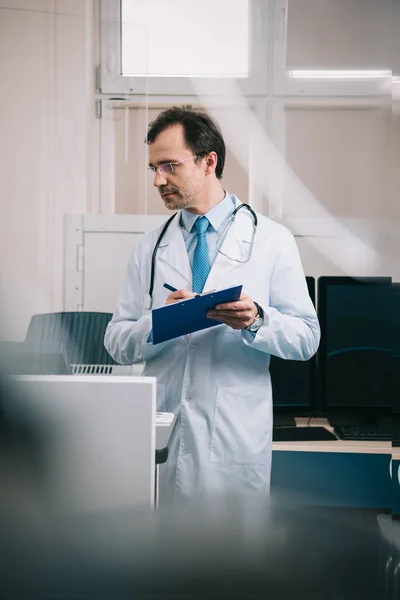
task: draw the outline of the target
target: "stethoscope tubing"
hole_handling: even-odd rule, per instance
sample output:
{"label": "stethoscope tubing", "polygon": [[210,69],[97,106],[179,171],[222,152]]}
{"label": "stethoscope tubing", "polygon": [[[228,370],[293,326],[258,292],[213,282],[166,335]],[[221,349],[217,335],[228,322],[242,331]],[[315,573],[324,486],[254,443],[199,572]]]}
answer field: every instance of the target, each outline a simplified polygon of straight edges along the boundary
{"label": "stethoscope tubing", "polygon": [[[151,262],[150,284],[149,289],[148,295],[151,306],[152,300],[152,296],[154,287],[155,277],[156,256],[162,240],[170,224],[175,217],[179,213],[177,212],[172,215],[166,222],[163,227],[160,233],[153,250]],[[230,220],[232,220],[240,209],[244,207],[251,213],[254,223],[255,230],[258,224],[258,219],[256,214],[251,207],[247,204],[243,203],[236,207],[230,216]]]}

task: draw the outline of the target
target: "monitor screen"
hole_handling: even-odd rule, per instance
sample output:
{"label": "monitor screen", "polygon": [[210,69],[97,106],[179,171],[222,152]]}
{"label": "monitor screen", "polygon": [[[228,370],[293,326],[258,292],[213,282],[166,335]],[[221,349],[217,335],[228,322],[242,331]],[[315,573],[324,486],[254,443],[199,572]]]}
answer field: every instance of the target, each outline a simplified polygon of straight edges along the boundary
{"label": "monitor screen", "polygon": [[[311,412],[315,405],[316,398],[315,363],[315,357],[307,361],[301,361],[285,360],[271,355],[270,367],[273,395],[273,409],[275,414],[287,412],[287,413],[302,414]],[[315,306],[315,279],[312,277],[306,277],[309,295]]]}
{"label": "monitor screen", "polygon": [[[392,392],[391,393],[393,401],[392,407],[394,412],[398,415],[397,421],[399,422],[400,416],[400,283],[393,283],[391,296],[392,300],[391,325],[392,335],[392,348],[393,352],[392,359],[390,384]],[[400,427],[398,427],[399,431],[400,433]]]}
{"label": "monitor screen", "polygon": [[378,409],[391,407],[390,378],[392,361],[391,320],[391,279],[386,277],[368,278],[336,277],[320,277],[318,281],[318,311],[321,329],[320,359],[322,409],[328,410],[336,407],[353,409],[358,408]]}

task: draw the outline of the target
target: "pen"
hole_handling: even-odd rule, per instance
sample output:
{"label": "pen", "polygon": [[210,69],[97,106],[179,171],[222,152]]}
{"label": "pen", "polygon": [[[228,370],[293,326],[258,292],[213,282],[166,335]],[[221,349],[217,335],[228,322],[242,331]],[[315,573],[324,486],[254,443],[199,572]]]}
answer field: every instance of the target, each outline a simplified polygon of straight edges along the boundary
{"label": "pen", "polygon": [[172,292],[174,292],[178,291],[177,289],[170,285],[166,283],[164,283],[163,286],[164,287]]}

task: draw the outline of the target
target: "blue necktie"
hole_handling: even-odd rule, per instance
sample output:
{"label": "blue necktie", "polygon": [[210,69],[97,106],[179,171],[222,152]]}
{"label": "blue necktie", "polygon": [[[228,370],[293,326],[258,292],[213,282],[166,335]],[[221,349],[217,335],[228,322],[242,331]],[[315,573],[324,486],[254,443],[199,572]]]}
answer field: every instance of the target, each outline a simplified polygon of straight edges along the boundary
{"label": "blue necktie", "polygon": [[193,292],[201,293],[209,273],[210,269],[210,264],[208,252],[208,247],[206,237],[206,233],[209,223],[208,219],[205,216],[197,218],[194,224],[197,234],[197,246],[196,246],[193,258],[192,275],[192,286]]}

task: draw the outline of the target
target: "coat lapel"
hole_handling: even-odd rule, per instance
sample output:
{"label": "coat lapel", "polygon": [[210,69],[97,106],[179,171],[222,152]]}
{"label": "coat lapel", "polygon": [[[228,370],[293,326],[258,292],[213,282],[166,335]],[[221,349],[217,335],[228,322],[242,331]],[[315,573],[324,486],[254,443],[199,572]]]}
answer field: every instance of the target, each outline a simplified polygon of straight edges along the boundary
{"label": "coat lapel", "polygon": [[[204,291],[215,289],[221,289],[229,285],[240,284],[240,274],[243,264],[236,259],[247,260],[249,249],[248,245],[252,237],[252,228],[253,220],[244,207],[238,212],[230,226],[221,247],[222,252],[218,252],[205,284]],[[180,223],[180,211],[170,225],[160,245],[158,258],[163,266],[175,271],[175,278],[171,284],[178,288],[192,289],[192,271]],[[236,207],[242,204],[235,196]]]}
{"label": "coat lapel", "polygon": [[180,211],[170,225],[160,245],[158,258],[160,263],[175,271],[180,280],[174,280],[174,284],[178,289],[182,288],[191,289],[192,283],[192,274],[189,259],[184,240],[180,223]]}
{"label": "coat lapel", "polygon": [[[217,256],[211,269],[204,288],[204,291],[226,287],[230,285],[240,284],[240,272],[244,263],[237,260],[243,261],[248,258],[249,246],[249,242],[252,238],[252,227],[253,221],[251,216],[245,208],[242,208],[234,218],[227,231]],[[235,196],[236,207],[242,204]]]}
{"label": "coat lapel", "polygon": [[240,264],[235,261],[228,258],[236,255],[231,253],[234,252],[234,248],[235,244],[232,235],[232,231],[233,227],[231,226],[227,234],[224,244],[222,245],[221,249],[226,255],[226,256],[220,252],[218,252],[207,279],[204,287],[204,291],[225,288],[226,281],[230,281],[230,272]]}

